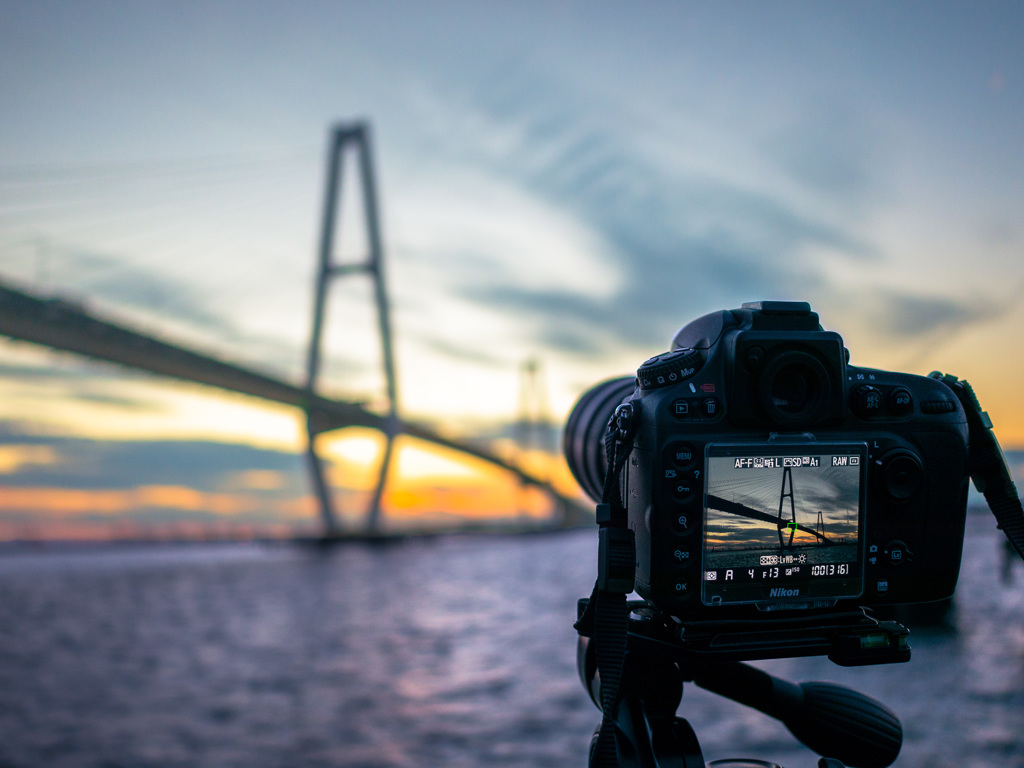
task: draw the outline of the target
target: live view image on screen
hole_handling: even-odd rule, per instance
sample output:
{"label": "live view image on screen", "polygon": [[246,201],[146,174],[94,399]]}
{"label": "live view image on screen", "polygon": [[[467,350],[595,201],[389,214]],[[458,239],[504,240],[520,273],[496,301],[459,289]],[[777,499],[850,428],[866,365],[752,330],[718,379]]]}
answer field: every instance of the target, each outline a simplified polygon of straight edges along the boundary
{"label": "live view image on screen", "polygon": [[862,444],[842,444],[771,447],[764,445],[710,445],[707,452],[703,568],[703,598],[708,605],[806,597],[856,597],[862,590],[861,538],[866,447]]}

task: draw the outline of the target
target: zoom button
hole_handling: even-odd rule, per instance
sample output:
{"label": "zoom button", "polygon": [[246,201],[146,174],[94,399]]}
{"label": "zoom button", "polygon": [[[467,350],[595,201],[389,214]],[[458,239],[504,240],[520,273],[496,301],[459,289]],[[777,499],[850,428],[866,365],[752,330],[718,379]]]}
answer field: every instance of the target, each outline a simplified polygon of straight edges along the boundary
{"label": "zoom button", "polygon": [[680,568],[686,568],[692,564],[693,560],[691,551],[689,547],[685,545],[676,546],[672,552],[672,556],[673,564]]}
{"label": "zoom button", "polygon": [[694,514],[684,509],[674,513],[672,519],[672,526],[675,531],[682,534],[690,533],[695,527],[696,518]]}

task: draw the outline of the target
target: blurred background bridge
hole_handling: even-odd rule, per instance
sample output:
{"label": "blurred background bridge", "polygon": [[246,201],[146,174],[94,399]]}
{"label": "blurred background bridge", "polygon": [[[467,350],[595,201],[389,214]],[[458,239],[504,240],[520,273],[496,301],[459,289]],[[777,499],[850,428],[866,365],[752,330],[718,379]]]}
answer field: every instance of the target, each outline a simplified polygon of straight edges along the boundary
{"label": "blurred background bridge", "polygon": [[[97,315],[80,302],[58,294],[47,294],[0,282],[0,335],[160,375],[296,407],[305,413],[308,438],[306,452],[311,480],[318,502],[325,540],[354,535],[375,535],[380,532],[381,505],[396,436],[405,435],[484,461],[514,475],[521,483],[541,489],[551,497],[555,510],[553,518],[537,525],[559,527],[578,525],[588,519],[583,505],[559,492],[546,480],[482,445],[446,437],[430,426],[401,418],[390,320],[369,129],[365,123],[335,126],[330,135],[327,180],[314,293],[314,313],[304,382],[294,383],[169,341]],[[337,277],[368,275],[373,283],[386,394],[385,407],[374,409],[363,403],[321,396],[318,389],[325,311],[330,285]],[[386,438],[377,473],[377,481],[359,530],[343,530],[318,449],[318,435],[353,427],[379,430]],[[346,153],[356,154],[368,251],[363,262],[338,264],[335,258],[335,235]],[[525,397],[519,427],[521,433],[540,416],[525,413],[543,399],[538,390],[537,365],[532,360],[524,365],[522,386]]]}

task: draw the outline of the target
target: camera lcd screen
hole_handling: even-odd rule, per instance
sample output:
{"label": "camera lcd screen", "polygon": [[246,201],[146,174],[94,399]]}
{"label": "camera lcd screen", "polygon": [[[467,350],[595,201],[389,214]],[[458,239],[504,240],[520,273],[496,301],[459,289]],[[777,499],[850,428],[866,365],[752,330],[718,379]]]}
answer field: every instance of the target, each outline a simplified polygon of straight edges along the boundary
{"label": "camera lcd screen", "polygon": [[862,443],[806,443],[798,444],[711,444],[706,448],[703,544],[702,601],[709,606],[757,602],[767,608],[797,603],[826,604],[837,599],[857,598],[863,591],[863,526],[867,447]]}

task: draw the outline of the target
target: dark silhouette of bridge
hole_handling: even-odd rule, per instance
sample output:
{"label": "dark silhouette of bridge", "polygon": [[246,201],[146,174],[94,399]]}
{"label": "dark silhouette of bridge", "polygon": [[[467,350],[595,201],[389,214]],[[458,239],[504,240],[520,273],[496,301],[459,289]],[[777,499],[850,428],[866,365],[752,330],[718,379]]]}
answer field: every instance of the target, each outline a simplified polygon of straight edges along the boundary
{"label": "dark silhouette of bridge", "polygon": [[[780,546],[786,546],[791,545],[795,531],[801,531],[815,536],[820,542],[824,543],[829,541],[824,532],[787,519],[780,515],[775,515],[752,508],[748,506],[713,495],[707,495],[707,508],[771,524],[778,528],[780,539]],[[784,534],[787,530],[789,534],[789,541],[783,541]]]}
{"label": "dark silhouette of bridge", "polygon": [[[792,546],[795,533],[799,531],[812,535],[822,544],[834,543],[825,535],[822,511],[818,511],[816,529],[797,523],[791,469],[788,465],[784,468],[779,498],[778,513],[774,515],[737,502],[709,494],[705,500],[708,508],[774,525],[778,529],[779,547]],[[785,515],[787,499],[789,503],[789,519]],[[785,539],[785,532],[788,532],[788,540]]]}
{"label": "dark silhouette of bridge", "polygon": [[[365,533],[375,534],[379,530],[380,507],[396,436],[405,435],[482,460],[515,475],[522,483],[541,488],[556,502],[554,524],[568,526],[585,521],[583,506],[558,492],[551,485],[483,447],[445,437],[427,425],[400,419],[390,321],[368,127],[364,123],[336,126],[331,133],[328,156],[328,176],[315,292],[314,313],[305,383],[296,384],[204,354],[96,316],[84,306],[59,296],[43,296],[0,283],[0,333],[9,337],[188,382],[192,382],[296,407],[305,412],[308,431],[307,458],[327,540],[343,536],[317,447],[318,435],[351,427],[363,427],[379,431],[387,437],[376,484],[366,512]],[[369,275],[374,284],[388,404],[381,414],[359,403],[328,398],[317,394],[316,385],[320,366],[322,332],[328,288],[333,279],[358,274]],[[369,253],[364,263],[336,265],[333,258],[334,234],[346,150],[357,152]]]}

